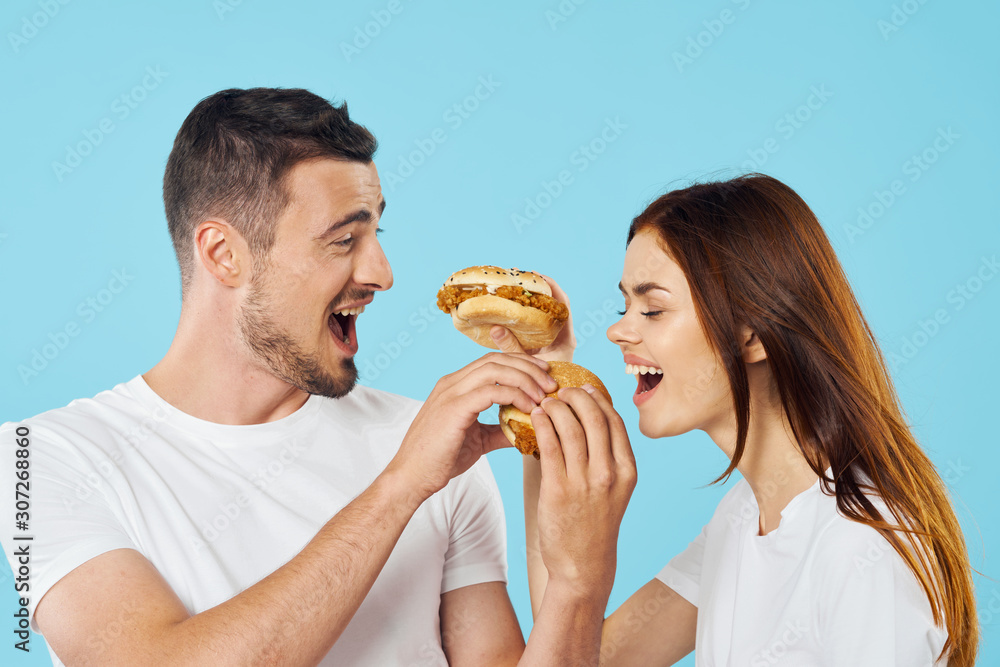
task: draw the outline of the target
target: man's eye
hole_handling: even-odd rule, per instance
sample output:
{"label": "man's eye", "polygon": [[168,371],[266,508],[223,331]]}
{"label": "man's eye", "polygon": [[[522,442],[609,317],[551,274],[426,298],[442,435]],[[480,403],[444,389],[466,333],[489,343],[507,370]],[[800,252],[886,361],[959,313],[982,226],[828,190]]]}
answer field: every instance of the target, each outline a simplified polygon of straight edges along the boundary
{"label": "man's eye", "polygon": [[377,227],[375,231],[376,235],[380,235],[385,231],[383,228],[379,227]]}
{"label": "man's eye", "polygon": [[353,243],[354,239],[352,234],[349,234],[334,242],[333,241],[333,245],[344,247],[349,247]]}

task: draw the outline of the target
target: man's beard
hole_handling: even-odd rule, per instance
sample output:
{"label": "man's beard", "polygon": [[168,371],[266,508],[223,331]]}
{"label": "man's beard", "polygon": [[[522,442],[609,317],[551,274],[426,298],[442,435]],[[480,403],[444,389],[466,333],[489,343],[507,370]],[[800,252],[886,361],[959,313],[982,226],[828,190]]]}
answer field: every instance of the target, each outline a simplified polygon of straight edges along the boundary
{"label": "man's beard", "polygon": [[305,353],[287,332],[270,318],[271,301],[260,280],[255,276],[250,285],[246,302],[240,311],[238,322],[243,341],[254,357],[264,365],[274,376],[303,391],[332,398],[339,398],[349,393],[357,383],[358,373],[353,358],[343,359],[337,373],[330,373],[323,365],[318,355]]}

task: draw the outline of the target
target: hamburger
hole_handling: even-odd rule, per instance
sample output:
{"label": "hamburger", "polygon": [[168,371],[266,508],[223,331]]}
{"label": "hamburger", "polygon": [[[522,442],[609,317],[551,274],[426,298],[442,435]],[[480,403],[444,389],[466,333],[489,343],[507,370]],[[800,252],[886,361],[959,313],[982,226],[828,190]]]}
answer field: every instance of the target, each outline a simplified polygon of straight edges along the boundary
{"label": "hamburger", "polygon": [[491,326],[499,325],[510,330],[524,349],[537,349],[551,344],[569,317],[567,306],[553,298],[551,288],[539,273],[486,265],[469,267],[451,275],[438,292],[437,305],[444,312],[451,315],[454,326],[461,332],[479,344],[492,349],[499,349],[490,335]]}
{"label": "hamburger", "polygon": [[[529,416],[511,405],[504,405],[499,409],[499,420],[501,429],[510,442],[524,455],[532,455],[538,460],[539,455],[535,433]],[[591,385],[611,401],[611,396],[599,378],[586,368],[570,362],[549,361],[549,374],[559,385],[556,391],[546,395],[554,398],[558,390],[567,387],[581,387],[586,384]]]}

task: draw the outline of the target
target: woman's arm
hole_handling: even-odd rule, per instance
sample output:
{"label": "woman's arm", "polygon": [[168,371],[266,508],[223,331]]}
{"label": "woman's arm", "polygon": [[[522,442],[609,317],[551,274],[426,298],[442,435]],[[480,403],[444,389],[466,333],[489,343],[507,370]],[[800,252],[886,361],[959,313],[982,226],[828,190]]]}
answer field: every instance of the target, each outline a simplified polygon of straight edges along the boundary
{"label": "woman's arm", "polygon": [[602,635],[601,666],[652,665],[672,665],[694,650],[697,613],[697,608],[658,579],[653,579],[642,587],[605,620]]}
{"label": "woman's arm", "polygon": [[537,519],[539,490],[541,478],[541,469],[539,461],[526,455],[523,459],[523,485],[527,566],[530,599],[533,619],[538,617],[538,613],[548,580],[548,574],[541,557]]}

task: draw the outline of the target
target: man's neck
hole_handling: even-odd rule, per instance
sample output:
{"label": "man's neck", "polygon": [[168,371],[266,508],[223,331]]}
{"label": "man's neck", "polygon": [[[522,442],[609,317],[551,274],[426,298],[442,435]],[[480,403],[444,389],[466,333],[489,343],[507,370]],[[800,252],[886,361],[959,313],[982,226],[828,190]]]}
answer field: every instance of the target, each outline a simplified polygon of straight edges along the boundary
{"label": "man's neck", "polygon": [[170,348],[162,360],[142,376],[153,391],[174,407],[194,417],[216,423],[238,425],[265,423],[286,417],[302,407],[308,398],[308,394],[276,377],[250,359],[239,342],[238,331],[228,329],[221,320],[194,316],[190,313],[182,311],[178,329]]}

